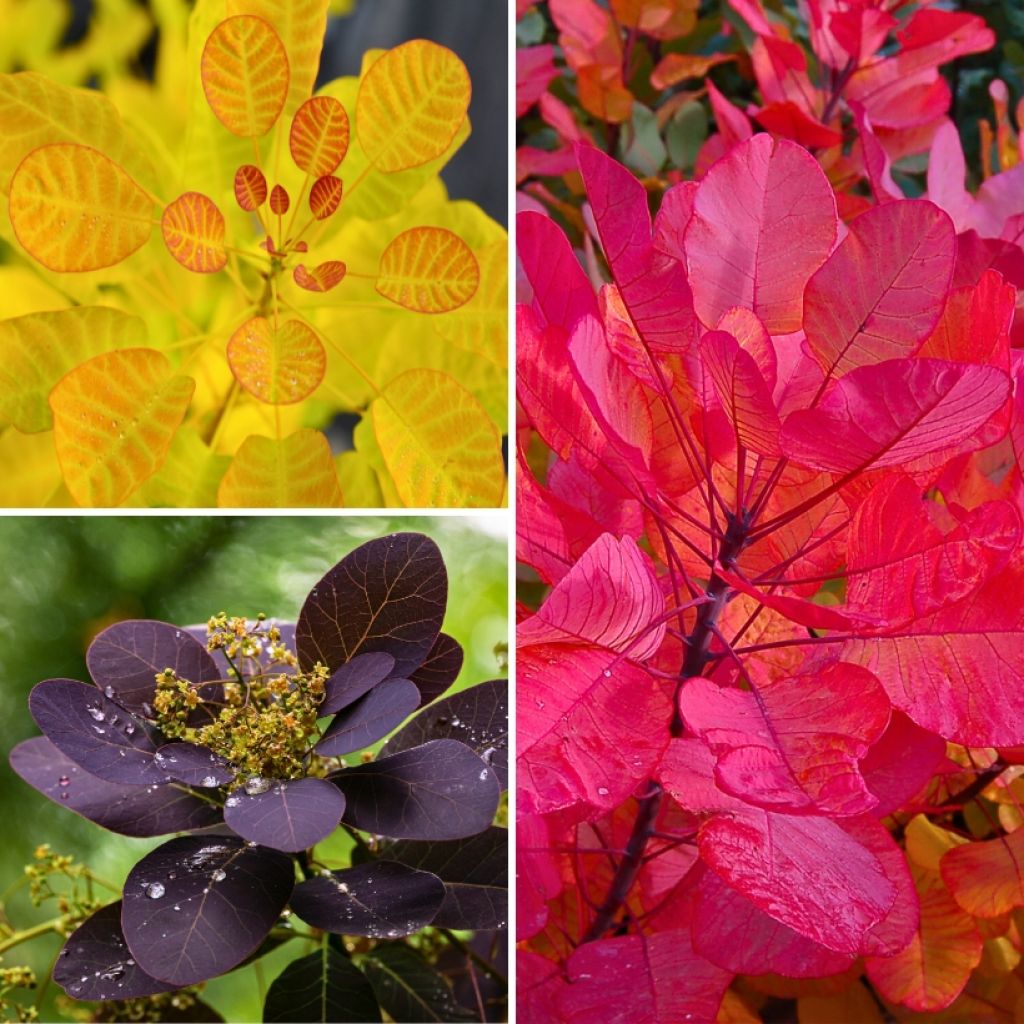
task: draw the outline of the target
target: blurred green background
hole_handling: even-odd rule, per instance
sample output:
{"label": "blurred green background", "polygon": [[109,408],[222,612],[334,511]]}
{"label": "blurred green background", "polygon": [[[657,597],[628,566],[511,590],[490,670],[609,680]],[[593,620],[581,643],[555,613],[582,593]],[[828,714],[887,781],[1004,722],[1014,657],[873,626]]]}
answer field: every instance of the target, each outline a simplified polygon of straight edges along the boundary
{"label": "blurred green background", "polygon": [[[37,681],[55,676],[87,680],[84,654],[92,635],[116,620],[132,617],[154,618],[181,625],[203,622],[214,612],[253,616],[260,611],[282,620],[295,619],[308,590],[336,561],[364,541],[398,530],[415,530],[433,537],[443,552],[449,575],[449,600],[444,629],[462,643],[467,657],[455,689],[502,675],[494,647],[508,640],[507,543],[502,516],[490,517],[211,517],[119,516],[0,518],[0,564],[4,569],[5,593],[0,609],[0,811],[5,840],[0,846],[0,893],[18,880],[37,845],[44,842],[90,866],[99,876],[120,884],[136,860],[166,839],[141,840],[119,837],[56,806],[22,782],[8,767],[7,755],[16,742],[39,733],[27,710],[27,693]],[[291,943],[262,960],[262,981],[252,966],[209,983],[204,997],[231,1023],[261,1020],[261,991],[300,950]],[[62,942],[52,934],[15,948],[5,956],[4,966],[26,963],[43,979]],[[34,909],[21,889],[7,904],[8,915],[18,929],[55,916],[53,904]],[[50,984],[39,1007],[43,1021],[66,1020],[54,1000],[61,992]]]}

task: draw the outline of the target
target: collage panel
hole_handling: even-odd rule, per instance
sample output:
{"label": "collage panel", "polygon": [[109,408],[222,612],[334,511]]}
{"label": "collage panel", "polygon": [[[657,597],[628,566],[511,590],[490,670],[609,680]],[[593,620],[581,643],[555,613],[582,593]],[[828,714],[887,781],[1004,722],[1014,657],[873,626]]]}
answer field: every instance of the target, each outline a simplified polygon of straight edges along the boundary
{"label": "collage panel", "polygon": [[0,367],[0,507],[356,508],[498,508],[506,504],[505,440],[508,431],[507,224],[507,5],[461,0],[9,0],[0,52]]}
{"label": "collage panel", "polygon": [[286,516],[3,517],[0,521],[0,553],[8,583],[1,651],[0,807],[10,827],[0,854],[0,1007],[8,1020],[291,1021],[496,1021],[504,1019],[507,990],[508,541],[505,517],[377,517]]}
{"label": "collage panel", "polygon": [[873,1024],[1024,1021],[1024,790],[1024,359],[1024,7],[1013,0],[518,0],[516,7],[516,674],[517,1020],[522,1024]]}

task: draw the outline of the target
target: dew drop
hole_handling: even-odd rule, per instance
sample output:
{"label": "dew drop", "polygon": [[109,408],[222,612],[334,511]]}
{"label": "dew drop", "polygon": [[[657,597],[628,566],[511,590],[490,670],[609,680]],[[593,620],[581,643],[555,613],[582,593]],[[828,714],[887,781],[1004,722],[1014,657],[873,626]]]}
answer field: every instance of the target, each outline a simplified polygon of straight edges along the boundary
{"label": "dew drop", "polygon": [[105,735],[106,730],[98,726],[93,725],[93,728],[96,733],[100,735]]}
{"label": "dew drop", "polygon": [[598,787],[597,791],[598,795],[602,796],[606,796],[609,794],[609,790],[605,787]]}
{"label": "dew drop", "polygon": [[176,904],[173,906],[173,910],[179,913],[181,909],[180,905]]}
{"label": "dew drop", "polygon": [[104,712],[97,707],[93,706],[89,706],[87,710],[91,717],[96,721],[104,721],[106,716]]}
{"label": "dew drop", "polygon": [[112,685],[106,685],[104,688],[104,694],[108,699],[112,699],[114,696],[114,691]]}
{"label": "dew drop", "polygon": [[611,670],[605,669],[602,674],[606,678],[611,678],[612,674]]}
{"label": "dew drop", "polygon": [[211,879],[215,882],[223,881],[226,877],[226,872],[222,869],[218,868],[212,872]]}
{"label": "dew drop", "polygon": [[270,781],[260,776],[254,776],[245,781],[244,788],[247,794],[252,795],[258,795],[266,792],[270,789],[271,785]]}
{"label": "dew drop", "polygon": [[68,798],[68,792],[65,790],[60,793],[60,799],[66,801]]}
{"label": "dew drop", "polygon": [[201,782],[201,786],[209,788],[217,786],[217,779],[213,776],[204,776]]}
{"label": "dew drop", "polygon": [[494,755],[497,752],[497,748],[493,747],[488,747],[482,752],[481,757],[486,763],[490,764]]}
{"label": "dew drop", "polygon": [[58,781],[58,785],[62,787],[66,787],[70,784],[70,780],[68,776],[62,775]]}
{"label": "dew drop", "polygon": [[135,726],[131,723],[126,724],[124,732],[128,735],[132,735],[135,730]]}
{"label": "dew drop", "polygon": [[488,777],[488,769],[483,769],[480,773],[478,777],[480,781],[485,781]]}
{"label": "dew drop", "polygon": [[165,892],[165,888],[159,881],[146,886],[145,892],[148,897],[152,899],[158,899],[164,896]]}
{"label": "dew drop", "polygon": [[239,805],[240,801],[240,798],[236,796],[230,796],[226,801],[225,806],[229,808],[233,808]]}

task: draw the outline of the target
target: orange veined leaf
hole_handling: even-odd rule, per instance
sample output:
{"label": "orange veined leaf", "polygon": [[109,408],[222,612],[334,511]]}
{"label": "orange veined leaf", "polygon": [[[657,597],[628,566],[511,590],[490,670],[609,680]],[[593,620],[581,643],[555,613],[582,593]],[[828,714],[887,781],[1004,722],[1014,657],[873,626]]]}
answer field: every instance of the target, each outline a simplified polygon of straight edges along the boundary
{"label": "orange veined leaf", "polygon": [[396,237],[387,247],[381,257],[376,288],[379,293],[394,303],[420,313],[442,313],[461,307],[475,295],[479,284],[479,267],[473,252],[463,240],[447,229],[431,227],[409,229]]}
{"label": "orange veined leaf", "polygon": [[350,131],[349,120],[344,107],[337,99],[327,96],[317,96],[306,101],[295,114],[289,133],[289,147],[294,161],[299,169],[317,177],[329,174],[342,162],[348,150]]}
{"label": "orange veined leaf", "polygon": [[148,240],[152,227],[153,201],[121,166],[92,148],[72,143],[57,143],[32,150],[18,166],[11,181],[9,211],[13,228],[20,243],[36,260],[51,270],[66,272],[88,271],[115,265],[137,250]]}
{"label": "orange veined leaf", "polygon": [[294,281],[300,287],[312,292],[325,292],[335,287],[344,278],[346,271],[346,264],[340,261],[326,261],[311,269],[307,269],[302,263],[296,266],[293,272]]}
{"label": "orange veined leaf", "polygon": [[330,217],[337,209],[341,201],[343,193],[343,184],[341,179],[332,175],[326,175],[316,180],[311,189],[309,199],[310,208],[316,220],[324,220]]}
{"label": "orange veined leaf", "polygon": [[367,70],[360,83],[356,103],[357,138],[370,163],[385,172],[395,172],[424,164],[444,153],[465,119],[471,94],[471,82],[464,64],[451,50],[425,40],[413,40],[386,52]]}
{"label": "orange veined leaf", "polygon": [[175,373],[166,355],[155,350],[140,348],[108,352],[86,361],[65,375],[51,392],[49,400],[54,420],[54,442],[66,486],[73,499],[83,507],[111,507],[120,505],[160,467],[188,408],[196,384],[192,378]]}
{"label": "orange veined leaf", "polygon": [[261,170],[253,165],[241,165],[236,172],[234,180],[234,191],[237,203],[244,211],[253,212],[261,206],[267,199],[268,191],[267,181]]}
{"label": "orange veined leaf", "polygon": [[223,214],[212,200],[199,192],[186,192],[173,201],[164,211],[161,221],[161,229],[166,246],[175,260],[193,272],[210,273],[221,270],[227,262],[227,253],[224,244],[226,226]]}
{"label": "orange veined leaf", "polygon": [[275,184],[270,194],[269,204],[272,212],[277,215],[282,215],[287,212],[290,206],[290,197],[286,189],[279,184]]}
{"label": "orange veined leaf", "polygon": [[223,507],[341,507],[342,495],[329,444],[321,432],[309,429],[301,429],[281,440],[255,435],[251,436],[243,442],[221,482],[218,493],[218,506]]}
{"label": "orange veined leaf", "polygon": [[500,432],[474,395],[444,372],[418,368],[402,374],[389,383],[371,406],[374,431],[380,451],[402,502],[408,507],[498,507],[505,492]]}
{"label": "orange veined leaf", "polygon": [[300,320],[288,320],[275,331],[272,322],[263,317],[254,317],[238,328],[229,340],[227,354],[232,373],[246,391],[265,403],[279,405],[298,402],[312,394],[322,381],[326,367],[325,351],[314,331]]}
{"label": "orange veined leaf", "polygon": [[228,130],[241,137],[258,137],[266,134],[278,119],[288,94],[289,66],[284,45],[274,29],[263,19],[247,15],[238,15],[221,22],[210,35],[204,48],[201,60],[201,79],[207,100],[215,115]]}

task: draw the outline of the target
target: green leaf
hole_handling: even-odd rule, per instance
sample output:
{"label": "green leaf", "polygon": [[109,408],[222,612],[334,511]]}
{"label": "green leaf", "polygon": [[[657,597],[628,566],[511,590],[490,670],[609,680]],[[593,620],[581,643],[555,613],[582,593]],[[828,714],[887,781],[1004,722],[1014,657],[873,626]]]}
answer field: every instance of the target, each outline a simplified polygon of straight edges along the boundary
{"label": "green leaf", "polygon": [[622,142],[622,159],[625,164],[642,175],[651,176],[658,172],[666,160],[667,152],[659,132],[656,116],[650,109],[635,101],[630,119],[623,127]]}
{"label": "green leaf", "polygon": [[708,119],[704,106],[697,101],[685,105],[677,111],[670,121],[665,136],[669,159],[675,169],[691,169],[694,165],[700,149],[708,136]]}

